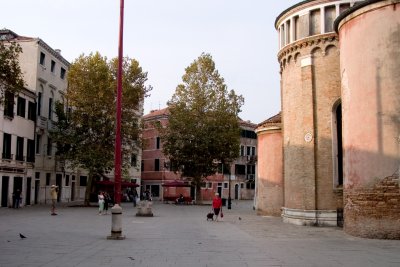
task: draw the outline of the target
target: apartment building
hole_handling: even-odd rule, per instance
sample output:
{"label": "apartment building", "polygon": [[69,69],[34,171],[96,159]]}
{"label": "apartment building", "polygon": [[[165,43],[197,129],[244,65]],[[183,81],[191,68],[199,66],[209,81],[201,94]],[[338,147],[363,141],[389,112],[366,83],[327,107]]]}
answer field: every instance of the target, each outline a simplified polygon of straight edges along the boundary
{"label": "apartment building", "polygon": [[[156,128],[155,123],[165,126],[168,124],[168,119],[169,115],[168,108],[158,110],[154,110],[143,116],[144,128],[143,134],[144,146],[142,153],[142,173],[141,177],[142,181],[141,191],[149,190],[155,200],[161,200],[165,197],[178,196],[181,194],[195,198],[195,188],[190,186],[190,180],[173,171],[169,159],[162,153],[162,141]],[[215,192],[220,193],[221,197],[227,199],[230,195],[232,199],[253,199],[254,195],[255,181],[255,168],[257,157],[256,153],[257,149],[257,137],[255,133],[256,125],[245,121],[240,121],[241,132],[240,143],[240,156],[231,165],[229,170],[219,167],[220,171],[216,174],[206,178],[201,190],[201,196],[203,201],[210,201],[214,196]],[[186,182],[188,186],[182,186],[178,184],[175,186],[162,186],[176,181]]]}

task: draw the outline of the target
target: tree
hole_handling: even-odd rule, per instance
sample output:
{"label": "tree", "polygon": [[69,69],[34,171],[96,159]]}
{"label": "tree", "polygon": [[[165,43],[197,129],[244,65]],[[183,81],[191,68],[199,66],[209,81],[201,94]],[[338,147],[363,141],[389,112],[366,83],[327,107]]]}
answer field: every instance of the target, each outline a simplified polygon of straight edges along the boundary
{"label": "tree", "polygon": [[219,162],[223,164],[229,164],[239,156],[240,136],[240,131],[238,114],[244,101],[242,95],[236,95],[233,90],[229,91],[224,83],[224,79],[220,76],[210,54],[203,54],[185,69],[185,73],[182,78],[183,83],[178,85],[174,94],[168,104],[170,114],[168,124],[164,129],[160,129],[163,142],[163,151],[170,159],[173,164],[178,166],[183,176],[190,177],[198,193],[196,197],[200,198],[200,187],[205,177],[216,173]]}
{"label": "tree", "polygon": [[[81,55],[70,67],[68,77],[68,87],[65,97],[69,111],[65,111],[62,103],[56,104],[56,112],[58,119],[56,130],[51,133],[52,137],[57,144],[58,156],[67,161],[74,167],[85,168],[89,174],[85,197],[85,204],[89,204],[90,193],[94,176],[102,176],[113,169],[114,163],[115,128],[117,71],[117,58],[109,61],[98,53],[87,56]],[[123,63],[123,99],[121,131],[123,162],[123,171],[130,167],[129,160],[138,147],[140,128],[139,121],[139,113],[143,99],[151,87],[146,87],[147,73],[143,72],[137,61],[126,57]]]}
{"label": "tree", "polygon": [[23,88],[25,84],[23,78],[22,72],[20,67],[18,59],[19,55],[22,51],[22,48],[17,43],[13,42],[4,41],[0,41],[0,104],[4,104],[6,92],[13,96],[17,94]]}

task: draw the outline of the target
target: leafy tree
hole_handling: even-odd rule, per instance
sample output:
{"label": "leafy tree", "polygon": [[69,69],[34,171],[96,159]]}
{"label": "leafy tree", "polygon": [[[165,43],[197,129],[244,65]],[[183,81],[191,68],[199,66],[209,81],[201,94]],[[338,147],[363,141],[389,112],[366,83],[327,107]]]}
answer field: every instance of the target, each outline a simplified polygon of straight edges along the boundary
{"label": "leafy tree", "polygon": [[160,129],[163,142],[163,151],[185,176],[190,177],[197,190],[197,197],[200,198],[200,187],[203,179],[216,173],[219,161],[223,164],[229,164],[239,156],[240,136],[240,131],[238,114],[244,101],[242,95],[236,95],[233,90],[228,91],[223,79],[216,69],[211,55],[204,53],[187,68],[182,78],[183,83],[178,85],[174,94],[168,104],[170,113],[168,125],[164,129]]}
{"label": "leafy tree", "polygon": [[[115,127],[117,75],[117,58],[109,61],[98,53],[87,56],[81,55],[70,67],[68,77],[68,87],[65,98],[68,102],[68,111],[65,112],[63,103],[56,104],[56,112],[58,119],[56,130],[52,132],[52,137],[57,144],[58,156],[67,161],[74,167],[85,168],[89,174],[84,203],[89,204],[90,194],[94,177],[103,175],[112,170],[114,166]],[[143,71],[136,60],[124,57],[123,68],[123,105],[122,110],[121,133],[123,161],[123,169],[130,167],[129,160],[131,155],[139,146],[138,142],[140,131],[139,121],[138,117],[142,101],[146,94],[152,88],[144,86],[147,79],[147,73]]]}
{"label": "leafy tree", "polygon": [[5,91],[12,95],[16,95],[25,85],[21,69],[19,65],[18,57],[22,50],[22,49],[18,43],[5,41],[0,41],[0,104],[4,104],[5,98]]}

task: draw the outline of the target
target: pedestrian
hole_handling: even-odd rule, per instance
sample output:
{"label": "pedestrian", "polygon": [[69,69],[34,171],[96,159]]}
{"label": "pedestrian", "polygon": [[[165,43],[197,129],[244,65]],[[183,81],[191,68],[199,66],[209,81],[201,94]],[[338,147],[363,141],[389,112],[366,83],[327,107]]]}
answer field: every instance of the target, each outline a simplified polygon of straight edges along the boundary
{"label": "pedestrian", "polygon": [[103,215],[102,214],[104,210],[104,196],[102,191],[99,191],[98,198],[99,211],[99,215]]}
{"label": "pedestrian", "polygon": [[133,205],[135,208],[137,204],[138,194],[136,190],[137,189],[132,189],[132,197]]}
{"label": "pedestrian", "polygon": [[13,208],[18,209],[20,205],[21,196],[21,192],[20,189],[16,189],[16,190],[13,194]]}
{"label": "pedestrian", "polygon": [[218,221],[218,218],[221,211],[221,215],[222,213],[222,200],[219,195],[219,193],[215,193],[215,196],[212,203],[212,207],[214,211],[214,213],[216,216],[216,221]]}
{"label": "pedestrian", "polygon": [[107,216],[109,204],[111,201],[110,195],[106,192],[104,192],[104,211]]}
{"label": "pedestrian", "polygon": [[150,201],[152,201],[151,194],[149,190],[147,189],[145,192],[145,200]]}
{"label": "pedestrian", "polygon": [[52,200],[51,215],[57,215],[55,211],[56,207],[56,203],[58,196],[58,186],[54,185],[52,185],[50,190],[51,200]]}

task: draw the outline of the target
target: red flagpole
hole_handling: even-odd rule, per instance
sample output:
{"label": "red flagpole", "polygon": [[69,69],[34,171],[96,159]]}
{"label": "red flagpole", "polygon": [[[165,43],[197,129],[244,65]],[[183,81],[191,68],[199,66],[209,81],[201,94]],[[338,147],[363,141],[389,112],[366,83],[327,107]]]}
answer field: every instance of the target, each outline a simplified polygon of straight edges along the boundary
{"label": "red flagpole", "polygon": [[114,197],[115,203],[120,204],[121,202],[121,161],[122,157],[121,144],[121,124],[122,102],[122,74],[123,52],[123,29],[124,7],[124,0],[120,0],[120,14],[119,37],[118,65],[117,82],[117,90],[116,113],[116,130],[115,153],[115,184],[114,193],[115,191]]}

